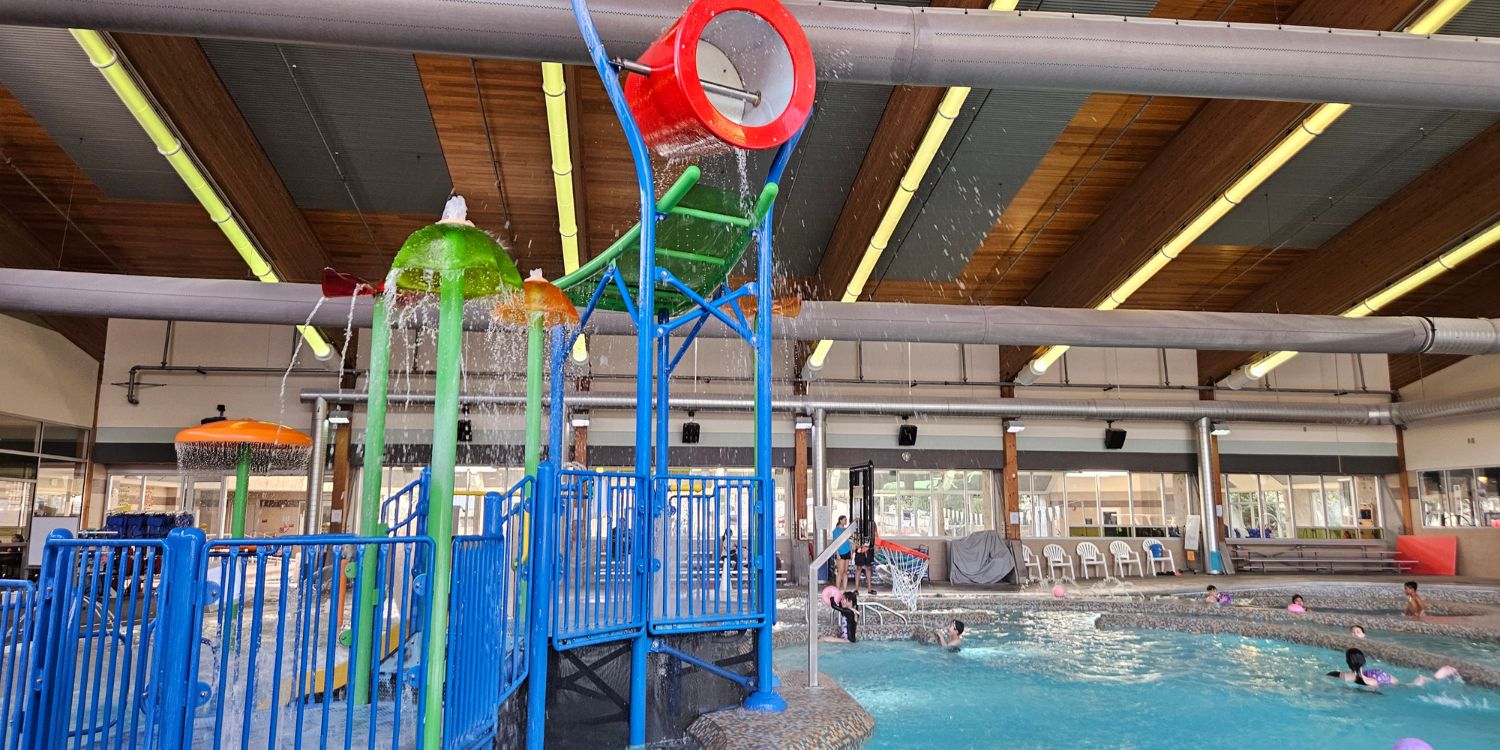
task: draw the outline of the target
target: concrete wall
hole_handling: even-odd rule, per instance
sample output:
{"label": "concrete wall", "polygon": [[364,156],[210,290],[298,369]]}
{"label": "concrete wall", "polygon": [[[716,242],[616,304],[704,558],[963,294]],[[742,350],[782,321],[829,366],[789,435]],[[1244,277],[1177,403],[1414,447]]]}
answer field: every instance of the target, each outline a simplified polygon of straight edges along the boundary
{"label": "concrete wall", "polygon": [[0,315],[0,352],[4,353],[6,364],[0,368],[0,412],[13,415],[82,427],[89,427],[93,423],[95,394],[100,364],[61,335],[44,326],[14,317]]}
{"label": "concrete wall", "polygon": [[1416,533],[1420,536],[1457,536],[1457,575],[1500,580],[1500,529],[1487,528],[1419,527]]}
{"label": "concrete wall", "polygon": [[[1493,415],[1479,415],[1422,422],[1407,429],[1405,436],[1405,448],[1408,468],[1415,471],[1437,469],[1500,465],[1500,420]],[[1455,397],[1500,388],[1500,355],[1471,357],[1403,388],[1400,392],[1403,400]]]}

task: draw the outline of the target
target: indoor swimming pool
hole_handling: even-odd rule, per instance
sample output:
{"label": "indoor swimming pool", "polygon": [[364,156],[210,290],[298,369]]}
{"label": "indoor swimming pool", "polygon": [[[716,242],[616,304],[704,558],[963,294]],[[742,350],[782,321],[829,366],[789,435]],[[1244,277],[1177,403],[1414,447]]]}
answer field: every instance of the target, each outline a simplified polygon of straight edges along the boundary
{"label": "indoor swimming pool", "polygon": [[[1155,748],[1194,744],[1225,748],[1389,748],[1398,738],[1421,737],[1439,750],[1492,748],[1500,728],[1500,692],[1449,682],[1419,688],[1399,685],[1374,694],[1348,687],[1324,674],[1344,667],[1341,653],[1275,641],[1154,631],[1098,631],[1093,615],[1064,612],[1004,613],[996,625],[973,628],[957,654],[906,640],[823,646],[819,670],[832,676],[877,718],[876,733],[868,748],[992,748],[1002,741],[1007,748]],[[806,649],[800,645],[777,653],[781,671],[805,666]],[[1416,670],[1380,664],[1405,684],[1417,676]]]}

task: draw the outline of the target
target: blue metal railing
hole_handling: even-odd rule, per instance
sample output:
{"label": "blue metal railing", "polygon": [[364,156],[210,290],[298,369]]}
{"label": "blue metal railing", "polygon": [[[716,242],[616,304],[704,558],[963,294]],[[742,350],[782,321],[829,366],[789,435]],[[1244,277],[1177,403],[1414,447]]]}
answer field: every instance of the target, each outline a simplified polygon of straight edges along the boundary
{"label": "blue metal railing", "polygon": [[29,702],[22,732],[29,748],[135,748],[152,746],[162,730],[161,693],[165,628],[158,627],[158,613],[167,587],[156,571],[166,561],[166,543],[159,540],[75,540],[64,532],[54,532],[45,549],[28,657],[39,678],[30,684],[29,693],[16,699]]}
{"label": "blue metal railing", "polygon": [[22,720],[29,710],[30,684],[30,649],[35,611],[35,590],[31,583],[23,581],[0,580],[0,750],[20,750],[22,746]]}
{"label": "blue metal railing", "polygon": [[380,523],[385,527],[387,536],[426,536],[426,529],[428,498],[431,479],[431,468],[423,468],[418,479],[414,480],[382,502],[379,515]]}
{"label": "blue metal railing", "polygon": [[634,474],[569,470],[559,472],[555,511],[557,550],[554,572],[556,589],[552,618],[555,646],[561,649],[625,637],[642,632],[643,620],[638,602],[636,581],[640,568],[641,530],[638,502],[640,481]]}
{"label": "blue metal railing", "polygon": [[527,554],[533,480],[529,477],[505,493],[490,493],[485,496],[483,535],[454,537],[448,647],[448,672],[444,712],[444,749],[465,750],[490,744],[496,733],[498,707],[520,687],[527,674],[527,598],[532,566]]}
{"label": "blue metal railing", "polygon": [[760,480],[756,478],[677,475],[656,478],[657,507],[655,552],[661,563],[653,578],[652,633],[723,629],[760,624],[763,618],[759,585],[766,566],[762,564]]}
{"label": "blue metal railing", "polygon": [[[204,582],[203,606],[197,610],[196,630],[205,646],[194,650],[192,671],[199,681],[193,733],[199,746],[214,748],[379,748],[420,747],[428,610],[425,599],[432,544],[426,537],[364,538],[323,536],[213,541],[202,556],[198,579]],[[370,634],[372,658],[358,659],[357,645],[361,631]],[[368,700],[359,700],[351,686],[364,678],[370,686]],[[374,602],[360,601],[367,591],[373,591]],[[356,674],[360,664],[368,664],[368,673]]]}

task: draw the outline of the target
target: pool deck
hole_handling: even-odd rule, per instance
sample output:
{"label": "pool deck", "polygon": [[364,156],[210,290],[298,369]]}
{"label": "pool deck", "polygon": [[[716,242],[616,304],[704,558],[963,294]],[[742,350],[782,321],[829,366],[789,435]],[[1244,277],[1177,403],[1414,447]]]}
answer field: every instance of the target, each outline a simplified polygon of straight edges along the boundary
{"label": "pool deck", "polygon": [[708,713],[697,719],[688,729],[689,738],[704,750],[856,750],[873,735],[875,723],[874,717],[828,675],[819,673],[819,688],[808,688],[806,671],[793,671],[781,675],[782,683],[778,691],[788,704],[785,712],[772,714],[736,709]]}

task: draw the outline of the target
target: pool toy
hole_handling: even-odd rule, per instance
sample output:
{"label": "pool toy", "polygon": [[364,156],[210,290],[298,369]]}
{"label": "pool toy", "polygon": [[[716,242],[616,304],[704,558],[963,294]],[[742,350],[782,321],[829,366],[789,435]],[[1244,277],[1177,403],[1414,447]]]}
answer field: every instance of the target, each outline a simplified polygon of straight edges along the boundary
{"label": "pool toy", "polygon": [[1288,612],[1301,614],[1306,612],[1304,605],[1294,603],[1290,604],[1286,608]]}
{"label": "pool toy", "polygon": [[1053,586],[1052,593],[1055,598],[1065,598],[1067,593],[1065,588],[1060,584]]}
{"label": "pool toy", "polygon": [[822,590],[820,598],[825,602],[831,605],[835,604],[840,600],[842,592],[835,586],[829,585]]}
{"label": "pool toy", "polygon": [[1424,740],[1417,738],[1410,737],[1398,740],[1392,747],[1392,750],[1433,750],[1432,746]]}
{"label": "pool toy", "polygon": [[1218,595],[1217,600],[1218,604],[1222,605],[1226,605],[1231,604],[1232,600],[1230,595],[1226,593],[1222,593]]}

